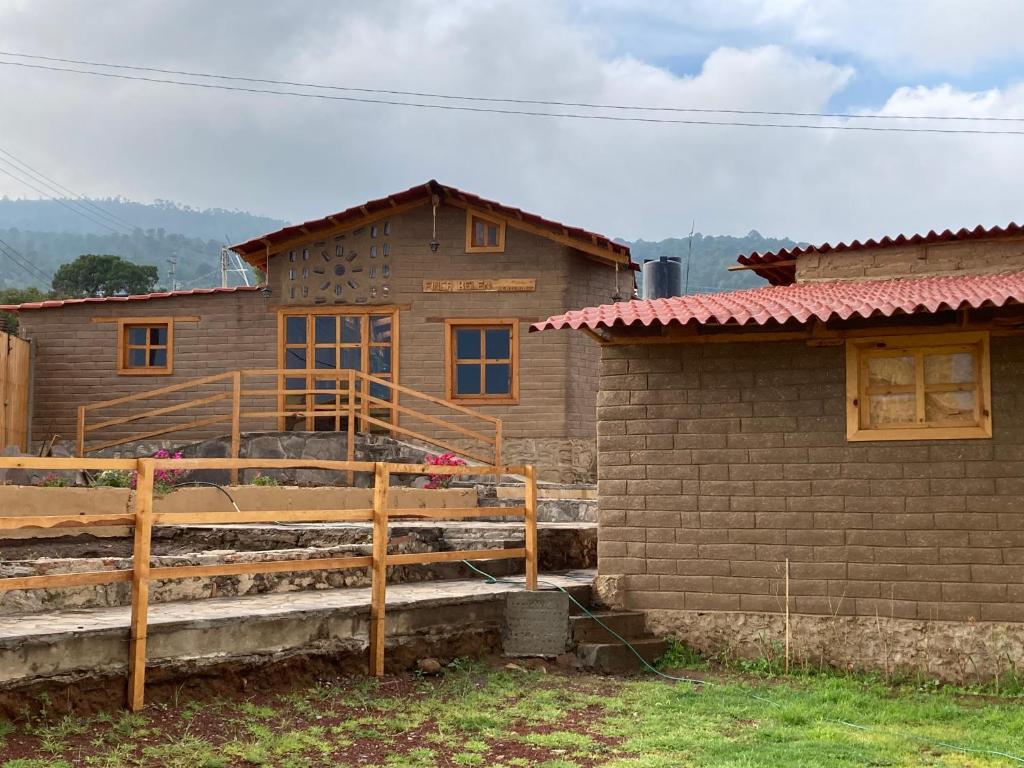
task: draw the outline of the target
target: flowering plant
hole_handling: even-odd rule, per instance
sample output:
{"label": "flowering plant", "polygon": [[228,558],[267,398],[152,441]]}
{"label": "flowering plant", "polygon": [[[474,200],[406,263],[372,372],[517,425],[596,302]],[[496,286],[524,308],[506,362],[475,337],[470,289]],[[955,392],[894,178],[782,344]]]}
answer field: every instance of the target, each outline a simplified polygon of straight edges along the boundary
{"label": "flowering plant", "polygon": [[[427,455],[426,459],[426,463],[432,466],[466,466],[466,461],[452,453],[449,452],[437,455]],[[443,489],[449,487],[453,476],[449,474],[429,474],[426,488],[431,489]]]}
{"label": "flowering plant", "polygon": [[[187,474],[187,470],[181,469],[159,469],[154,471],[154,485],[168,488],[173,486],[176,482]],[[178,451],[172,454],[166,449],[161,449],[152,455],[154,459],[175,459],[179,460],[184,457],[182,452]]]}

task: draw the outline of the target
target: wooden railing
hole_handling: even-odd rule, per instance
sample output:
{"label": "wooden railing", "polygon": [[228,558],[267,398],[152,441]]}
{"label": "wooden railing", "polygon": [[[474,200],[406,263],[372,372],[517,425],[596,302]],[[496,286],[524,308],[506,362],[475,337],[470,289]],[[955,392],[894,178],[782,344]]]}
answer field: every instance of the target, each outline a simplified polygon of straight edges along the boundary
{"label": "wooden railing", "polygon": [[[368,673],[378,677],[384,674],[386,588],[387,566],[482,560],[525,559],[526,589],[537,589],[537,485],[533,466],[494,466],[444,467],[362,462],[274,459],[145,459],[27,458],[0,458],[0,469],[19,468],[49,470],[128,470],[137,472],[133,511],[115,515],[61,514],[34,516],[0,516],[0,532],[36,528],[86,529],[98,526],[134,526],[132,569],[0,578],[0,590],[49,589],[130,582],[132,586],[127,705],[133,712],[143,708],[148,628],[149,595],[151,582],[200,577],[368,568],[371,574],[369,650]],[[253,468],[272,469],[302,468],[374,473],[373,506],[365,509],[155,512],[154,507],[154,480],[157,470],[237,470]],[[150,568],[153,526],[205,525],[280,522],[342,522],[372,522],[372,555],[304,560],[273,560],[257,562]],[[389,520],[396,518],[455,518],[522,515],[525,527],[524,547],[518,548],[388,554]],[[490,475],[500,473],[525,477],[525,501],[523,507],[417,508],[389,508],[391,474]]]}
{"label": "wooden railing", "polygon": [[[355,460],[355,435],[376,428],[413,439],[482,463],[501,466],[503,433],[502,420],[450,401],[423,393],[385,379],[351,369],[339,370],[250,369],[222,373],[121,397],[79,406],[77,416],[76,455],[81,456],[121,445],[223,424],[230,425],[231,444],[230,457],[238,459],[243,426],[274,423],[278,429],[283,429],[287,419],[303,419],[307,429],[312,429],[316,420],[328,420],[334,431],[347,431],[347,462]],[[199,393],[189,399],[127,413],[131,406],[191,393]],[[160,427],[130,431],[133,426],[157,419],[166,420]],[[286,381],[304,379],[311,387],[287,388]],[[94,441],[98,433],[118,428],[118,435]],[[473,441],[473,448],[451,442],[454,436]],[[413,429],[400,423],[403,415],[419,428]],[[179,414],[187,420],[166,422]],[[259,380],[271,378],[272,383],[259,385]],[[415,402],[419,407],[402,404],[402,400]],[[232,469],[232,482],[237,481],[237,469]],[[209,410],[211,415],[195,416]]]}

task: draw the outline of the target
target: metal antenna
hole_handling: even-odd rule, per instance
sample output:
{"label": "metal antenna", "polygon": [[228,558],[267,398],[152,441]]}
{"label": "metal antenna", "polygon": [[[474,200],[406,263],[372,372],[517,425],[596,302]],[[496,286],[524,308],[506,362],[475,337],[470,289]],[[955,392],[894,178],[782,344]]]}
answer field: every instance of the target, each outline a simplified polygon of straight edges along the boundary
{"label": "metal antenna", "polygon": [[691,224],[691,229],[688,242],[688,255],[684,281],[684,289],[683,293],[684,295],[688,294],[688,287],[690,270],[690,266],[692,259],[692,241],[695,225],[695,218]]}

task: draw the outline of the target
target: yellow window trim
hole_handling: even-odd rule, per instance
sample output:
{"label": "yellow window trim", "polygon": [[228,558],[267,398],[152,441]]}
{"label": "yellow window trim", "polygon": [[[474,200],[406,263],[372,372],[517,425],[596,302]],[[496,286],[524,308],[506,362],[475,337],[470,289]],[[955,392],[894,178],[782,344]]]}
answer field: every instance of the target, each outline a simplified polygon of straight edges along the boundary
{"label": "yellow window trim", "polygon": [[[988,332],[956,332],[958,333],[927,334],[849,339],[846,343],[846,388],[847,440],[852,441],[975,439],[992,438],[990,341]],[[882,351],[892,355],[900,351],[919,356],[929,352],[953,352],[966,349],[976,351],[975,368],[976,424],[962,426],[938,425],[925,423],[909,426],[877,428],[866,426],[866,397],[865,362],[870,353]],[[925,391],[922,366],[917,365],[916,381],[913,390],[916,395],[919,419],[923,419]]]}
{"label": "yellow window trim", "polygon": [[[471,209],[466,210],[466,236],[465,249],[467,253],[492,253],[505,252],[505,240],[506,224],[502,219],[486,215]],[[473,223],[475,218],[498,227],[498,241],[496,246],[473,246]]]}
{"label": "yellow window trim", "polygon": [[[514,405],[519,403],[519,321],[515,318],[451,318],[445,320],[445,390],[447,399],[462,404],[487,405]],[[481,328],[508,328],[510,332],[510,357],[509,362],[511,369],[509,395],[458,395],[455,390],[455,369],[456,359],[454,339],[455,329],[464,327]]]}
{"label": "yellow window trim", "polygon": [[[123,376],[168,376],[173,374],[173,366],[174,330],[175,318],[171,316],[147,317],[121,317],[116,319],[117,327],[117,374]],[[148,366],[137,367],[127,366],[128,359],[127,328],[140,326],[148,327],[166,325],[167,339],[166,349],[167,361],[165,366],[154,367]],[[151,345],[162,349],[164,345]],[[150,346],[147,341],[146,348]]]}

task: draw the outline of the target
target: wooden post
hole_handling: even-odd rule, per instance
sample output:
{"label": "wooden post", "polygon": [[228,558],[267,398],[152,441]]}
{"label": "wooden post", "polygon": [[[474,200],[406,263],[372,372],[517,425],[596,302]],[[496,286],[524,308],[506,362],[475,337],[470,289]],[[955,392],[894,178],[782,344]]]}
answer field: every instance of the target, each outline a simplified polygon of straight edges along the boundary
{"label": "wooden post", "polygon": [[525,555],[526,585],[527,589],[532,591],[537,589],[538,558],[537,554],[537,486],[534,465],[527,465],[524,470],[526,480],[525,493]]}
{"label": "wooden post", "polygon": [[135,522],[133,556],[131,621],[130,630],[128,708],[135,713],[143,708],[144,696],[148,614],[150,560],[153,505],[154,468],[152,459],[139,459],[135,494]]}
{"label": "wooden post", "polygon": [[77,419],[76,446],[76,455],[80,458],[85,457],[85,437],[86,409],[84,405],[78,406]]}
{"label": "wooden post", "polygon": [[[348,390],[347,397],[348,401],[347,444],[347,461],[352,462],[355,458],[355,373],[353,369],[348,369]],[[347,480],[350,487],[354,485],[354,472],[350,469],[347,474]]]}
{"label": "wooden post", "polygon": [[[231,456],[234,460],[239,458],[240,446],[240,421],[241,399],[241,371],[235,370],[232,376],[232,398],[231,437]],[[237,466],[231,468],[230,479],[231,485],[237,485],[239,481],[239,471]]]}
{"label": "wooden post", "polygon": [[[494,465],[498,467],[502,466],[503,456],[502,446],[503,440],[503,423],[499,420],[495,425]],[[496,485],[501,483],[501,472],[498,471],[495,478]]]}
{"label": "wooden post", "polygon": [[790,562],[788,557],[785,561],[785,671],[788,675],[790,668],[790,655],[791,635],[790,612]]}
{"label": "wooden post", "polygon": [[378,462],[375,466],[373,521],[371,603],[371,617],[369,633],[370,652],[369,669],[371,676],[382,677],[384,672],[386,578],[388,539],[388,494],[390,479],[390,472],[387,464]]}

